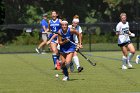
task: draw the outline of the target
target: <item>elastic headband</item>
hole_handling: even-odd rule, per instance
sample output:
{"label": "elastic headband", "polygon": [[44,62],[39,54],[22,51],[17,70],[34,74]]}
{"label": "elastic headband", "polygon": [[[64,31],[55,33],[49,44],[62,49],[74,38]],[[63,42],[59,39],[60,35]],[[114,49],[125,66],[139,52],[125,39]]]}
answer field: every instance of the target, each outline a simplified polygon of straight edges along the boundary
{"label": "elastic headband", "polygon": [[79,24],[79,19],[75,18],[74,18],[72,22],[78,22]]}
{"label": "elastic headband", "polygon": [[64,20],[63,22],[62,20],[62,24],[68,24],[68,22]]}

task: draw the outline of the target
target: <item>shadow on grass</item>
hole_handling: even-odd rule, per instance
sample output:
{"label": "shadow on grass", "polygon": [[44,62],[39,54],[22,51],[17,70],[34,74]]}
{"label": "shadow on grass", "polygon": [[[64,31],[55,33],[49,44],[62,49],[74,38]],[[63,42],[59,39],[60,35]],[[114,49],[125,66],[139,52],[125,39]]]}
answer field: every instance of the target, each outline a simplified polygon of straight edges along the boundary
{"label": "shadow on grass", "polygon": [[86,80],[84,79],[71,79],[68,81],[73,81],[82,80]]}
{"label": "shadow on grass", "polygon": [[[125,70],[129,69],[132,70],[137,68],[128,68]],[[124,70],[125,69],[119,68],[120,69]]]}

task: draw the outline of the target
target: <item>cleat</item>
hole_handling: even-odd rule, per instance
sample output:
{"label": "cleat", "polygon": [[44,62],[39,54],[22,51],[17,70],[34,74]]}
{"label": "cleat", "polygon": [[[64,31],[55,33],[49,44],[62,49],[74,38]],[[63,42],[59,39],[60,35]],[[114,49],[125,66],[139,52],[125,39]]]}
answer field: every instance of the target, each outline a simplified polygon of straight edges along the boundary
{"label": "cleat", "polygon": [[46,51],[44,50],[40,53],[42,54],[46,54]]}
{"label": "cleat", "polygon": [[70,64],[70,71],[73,72],[74,72],[74,65],[72,61]]}
{"label": "cleat", "polygon": [[61,62],[60,64],[59,60],[57,60],[57,65],[56,63],[57,67],[56,66],[57,70],[60,70],[61,68]]}
{"label": "cleat", "polygon": [[41,53],[41,50],[37,48],[35,49],[37,53]]}
{"label": "cleat", "polygon": [[68,76],[64,76],[62,80],[63,81],[68,81],[69,79],[69,77]]}
{"label": "cleat", "polygon": [[124,70],[128,68],[124,65],[122,65],[122,69]]}
{"label": "cleat", "polygon": [[137,55],[136,58],[135,62],[136,62],[137,65],[139,62],[139,55]]}
{"label": "cleat", "polygon": [[55,64],[54,67],[55,70],[57,70],[57,64]]}
{"label": "cleat", "polygon": [[83,67],[78,67],[78,73],[82,71],[83,69]]}
{"label": "cleat", "polygon": [[46,54],[46,52],[42,52],[41,54]]}
{"label": "cleat", "polygon": [[132,68],[132,66],[129,62],[128,64],[128,67],[131,68]]}

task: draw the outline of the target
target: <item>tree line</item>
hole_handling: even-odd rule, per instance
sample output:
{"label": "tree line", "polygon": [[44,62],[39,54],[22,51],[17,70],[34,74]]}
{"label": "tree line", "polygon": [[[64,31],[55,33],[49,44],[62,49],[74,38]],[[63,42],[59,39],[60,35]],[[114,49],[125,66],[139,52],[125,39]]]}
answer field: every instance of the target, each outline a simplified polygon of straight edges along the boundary
{"label": "tree line", "polygon": [[49,13],[50,15],[50,11],[54,10],[58,11],[61,17],[67,19],[70,23],[72,19],[72,17],[76,14],[78,14],[80,17],[80,22],[82,23],[86,23],[105,22],[115,22],[119,21],[119,14],[122,12],[126,12],[128,16],[128,20],[133,21],[131,20],[136,21],[139,19],[140,19],[140,14],[139,10],[140,6],[140,0],[3,0],[4,5],[5,9],[5,24],[15,24],[30,23],[29,20],[31,18],[35,21],[40,18],[41,14],[45,12]]}
{"label": "tree line", "polygon": [[[1,25],[4,24],[39,24],[41,17],[43,13],[48,13],[48,18],[49,20],[51,16],[50,15],[52,10],[54,10],[58,11],[59,15],[62,19],[66,19],[69,23],[71,23],[73,16],[76,14],[80,16],[80,23],[90,23],[88,24],[107,22],[119,22],[119,16],[121,12],[126,12],[128,17],[128,21],[133,22],[138,22],[140,19],[140,0],[2,0],[2,2],[0,4],[0,8],[1,12],[0,17],[1,17],[0,21]],[[16,37],[21,35],[25,34],[24,31],[17,31],[13,29],[9,29],[5,31],[0,30],[0,43],[3,43],[17,39]],[[17,26],[15,29],[16,29],[19,27]],[[21,39],[23,38],[21,37],[20,37]]]}

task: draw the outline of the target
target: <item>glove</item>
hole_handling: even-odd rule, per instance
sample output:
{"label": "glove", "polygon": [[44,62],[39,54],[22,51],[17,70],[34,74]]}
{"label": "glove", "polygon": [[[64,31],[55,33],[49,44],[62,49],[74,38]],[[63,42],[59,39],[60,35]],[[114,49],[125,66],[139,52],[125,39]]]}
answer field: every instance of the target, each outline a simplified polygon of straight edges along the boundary
{"label": "glove", "polygon": [[135,35],[136,34],[132,33],[128,36],[133,37],[135,37]]}

